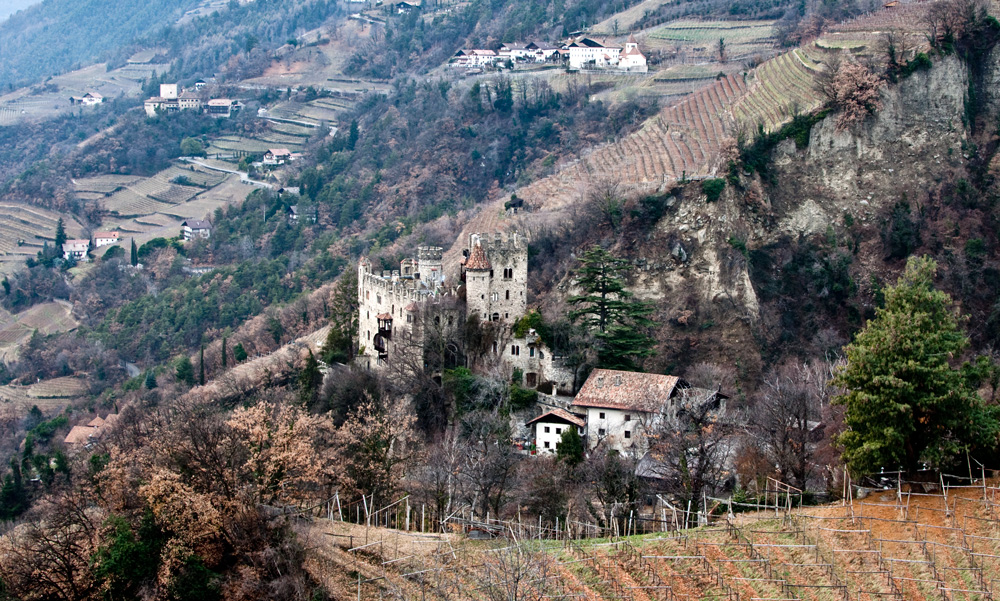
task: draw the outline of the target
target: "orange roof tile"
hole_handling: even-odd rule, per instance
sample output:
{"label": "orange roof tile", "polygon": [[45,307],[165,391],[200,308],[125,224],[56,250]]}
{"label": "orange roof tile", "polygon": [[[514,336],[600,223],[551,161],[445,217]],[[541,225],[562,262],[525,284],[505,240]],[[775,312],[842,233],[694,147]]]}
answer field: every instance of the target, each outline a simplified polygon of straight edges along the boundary
{"label": "orange roof tile", "polygon": [[481,244],[477,242],[474,246],[465,265],[466,270],[483,271],[492,269],[492,266]]}
{"label": "orange roof tile", "polygon": [[381,313],[376,316],[377,321],[378,320],[390,320],[392,319],[392,315],[386,312],[385,313]]}
{"label": "orange roof tile", "polygon": [[90,436],[97,432],[95,427],[78,425],[73,427],[64,439],[64,444],[81,445],[88,443]]}
{"label": "orange roof tile", "polygon": [[680,383],[682,388],[688,385],[675,376],[601,369],[593,371],[574,400],[572,407],[589,407],[654,412],[659,411],[675,391]]}
{"label": "orange roof tile", "polygon": [[581,427],[585,427],[586,423],[584,419],[581,417],[574,415],[563,409],[554,409],[543,414],[527,422],[526,425],[530,426],[533,423],[541,421],[560,421],[569,423]]}

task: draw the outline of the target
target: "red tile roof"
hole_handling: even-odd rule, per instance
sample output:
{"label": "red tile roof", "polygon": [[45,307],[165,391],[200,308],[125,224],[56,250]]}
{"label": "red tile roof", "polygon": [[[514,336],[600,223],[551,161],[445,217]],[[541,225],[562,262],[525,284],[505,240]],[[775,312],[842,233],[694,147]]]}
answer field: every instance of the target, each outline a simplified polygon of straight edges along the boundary
{"label": "red tile roof", "polygon": [[543,414],[527,422],[526,425],[530,426],[532,424],[541,421],[551,421],[564,422],[572,424],[582,428],[586,426],[586,421],[582,418],[562,409],[554,409]]}
{"label": "red tile roof", "polygon": [[466,270],[470,270],[483,271],[492,269],[492,266],[481,244],[477,242],[474,246],[465,265]]}
{"label": "red tile roof", "polygon": [[385,313],[381,313],[376,316],[377,321],[378,320],[390,320],[392,319],[392,315],[386,312]]}
{"label": "red tile roof", "polygon": [[590,407],[653,412],[659,411],[675,391],[679,384],[686,386],[678,377],[674,376],[601,369],[593,371],[574,400],[572,407]]}

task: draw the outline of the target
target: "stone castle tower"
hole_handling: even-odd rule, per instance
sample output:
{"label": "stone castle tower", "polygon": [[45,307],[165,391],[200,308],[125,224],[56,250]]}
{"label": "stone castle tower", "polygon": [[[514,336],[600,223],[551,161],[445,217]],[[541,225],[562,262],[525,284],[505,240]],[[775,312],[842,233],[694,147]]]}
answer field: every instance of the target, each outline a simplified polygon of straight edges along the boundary
{"label": "stone castle tower", "polygon": [[497,232],[493,237],[482,234],[472,234],[463,267],[466,289],[467,316],[477,315],[481,321],[501,321],[512,323],[525,314],[527,303],[528,252],[526,237],[513,233],[506,237]]}

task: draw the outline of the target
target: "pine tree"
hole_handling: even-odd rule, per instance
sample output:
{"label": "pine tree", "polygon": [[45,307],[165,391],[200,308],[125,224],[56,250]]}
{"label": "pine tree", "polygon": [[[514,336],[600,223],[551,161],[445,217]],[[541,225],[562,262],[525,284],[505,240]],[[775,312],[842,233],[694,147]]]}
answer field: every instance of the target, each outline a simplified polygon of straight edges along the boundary
{"label": "pine tree", "polygon": [[995,408],[987,408],[977,394],[974,373],[968,365],[959,367],[951,364],[968,346],[968,338],[962,330],[950,297],[932,286],[937,266],[932,259],[911,257],[901,278],[885,291],[885,305],[846,348],[847,364],[832,382],[846,391],[834,401],[845,406],[845,431],[837,440],[843,447],[843,460],[854,474],[864,474],[901,467],[912,473],[926,460],[941,466],[963,451],[995,447],[999,426]]}
{"label": "pine tree", "polygon": [[189,357],[184,354],[177,362],[175,370],[175,376],[177,380],[186,384],[189,386],[194,386],[195,380],[193,365]]}
{"label": "pine tree", "polygon": [[224,370],[227,366],[227,339],[225,336],[222,338],[221,349],[221,365]]}
{"label": "pine tree", "polygon": [[635,299],[633,294],[625,288],[624,275],[630,267],[628,262],[614,257],[610,252],[596,245],[581,256],[581,265],[575,272],[574,283],[583,289],[584,293],[570,297],[567,301],[576,308],[569,313],[571,320],[581,322],[597,339],[596,349],[599,366],[604,368],[633,370],[638,368],[637,362],[653,354],[654,340],[644,332],[654,324],[647,318],[653,309],[649,304]]}
{"label": "pine tree", "polygon": [[133,267],[138,266],[138,250],[135,242],[133,237],[131,240],[131,245],[130,262]]}
{"label": "pine tree", "polygon": [[309,351],[305,366],[298,376],[299,398],[301,403],[307,407],[311,406],[316,399],[323,382],[323,375],[319,368],[319,364],[312,352]]}
{"label": "pine tree", "polygon": [[204,345],[202,344],[200,349],[199,364],[199,385],[204,386],[205,384],[205,375],[204,352]]}
{"label": "pine tree", "polygon": [[147,389],[150,390],[157,388],[158,384],[154,374],[152,370],[147,371],[144,384]]}
{"label": "pine tree", "polygon": [[240,363],[244,361],[248,358],[248,354],[241,343],[237,343],[234,347],[233,352],[234,358],[237,363]]}
{"label": "pine tree", "polygon": [[584,447],[583,440],[576,427],[570,426],[562,433],[560,442],[557,447],[556,452],[557,457],[560,461],[564,461],[569,467],[575,467],[584,461]]}
{"label": "pine tree", "polygon": [[55,235],[54,246],[56,252],[61,252],[63,244],[65,243],[67,239],[64,222],[62,218],[59,218],[57,222]]}

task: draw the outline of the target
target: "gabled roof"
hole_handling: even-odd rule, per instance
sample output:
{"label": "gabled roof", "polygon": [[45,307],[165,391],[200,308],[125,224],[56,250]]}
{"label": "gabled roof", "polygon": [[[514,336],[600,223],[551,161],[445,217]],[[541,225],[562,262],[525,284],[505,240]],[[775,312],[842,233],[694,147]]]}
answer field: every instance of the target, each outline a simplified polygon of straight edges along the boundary
{"label": "gabled roof", "polygon": [[90,245],[90,240],[74,239],[72,240],[68,240],[63,244],[62,248],[64,252],[72,250],[88,250]]}
{"label": "gabled roof", "polygon": [[466,271],[487,271],[493,268],[482,246],[479,242],[476,242],[465,264]]}
{"label": "gabled roof", "polygon": [[554,409],[543,414],[527,422],[526,425],[529,426],[537,422],[548,422],[565,423],[577,426],[581,428],[587,426],[584,418],[570,413],[563,409]]}
{"label": "gabled roof", "polygon": [[627,50],[622,53],[622,56],[637,56],[644,57],[644,56],[637,46],[632,46]]}
{"label": "gabled roof", "polygon": [[379,320],[391,320],[393,319],[392,315],[387,312],[377,314],[376,319]]}
{"label": "gabled roof", "polygon": [[627,40],[627,43],[637,44],[638,43],[634,35],[630,33],[630,34]]}
{"label": "gabled roof", "polygon": [[557,46],[544,42],[532,42],[527,44],[526,48],[530,50],[536,49],[539,50],[554,50],[558,49]]}
{"label": "gabled roof", "polygon": [[94,418],[89,422],[88,422],[87,426],[96,428],[102,426],[105,422],[105,420],[99,416]]}
{"label": "gabled roof", "polygon": [[593,39],[584,37],[577,40],[570,44],[570,47],[576,47],[599,48],[604,48],[605,46]]}
{"label": "gabled roof", "polygon": [[96,433],[96,428],[91,426],[82,425],[78,425],[73,427],[64,439],[64,444],[80,444],[80,445],[88,443],[91,436]]}
{"label": "gabled roof", "polygon": [[275,156],[290,156],[291,152],[285,148],[277,148],[275,149],[268,149],[269,153]]}
{"label": "gabled roof", "polygon": [[504,49],[514,50],[519,49],[526,49],[527,47],[526,43],[516,42],[512,42],[510,43],[506,43],[502,44],[501,48]]}
{"label": "gabled roof", "polygon": [[233,102],[232,100],[223,98],[218,99],[210,99],[207,104],[210,106],[231,106]]}
{"label": "gabled roof", "polygon": [[602,369],[598,369],[593,371],[574,400],[572,407],[589,407],[628,410],[651,413],[659,411],[678,388],[685,388],[689,385],[675,376]]}
{"label": "gabled roof", "polygon": [[112,238],[117,239],[121,237],[120,232],[116,231],[99,231],[94,233],[94,239],[101,238]]}
{"label": "gabled roof", "polygon": [[182,227],[186,226],[193,230],[206,229],[211,229],[212,225],[209,221],[205,220],[187,220],[181,223]]}

